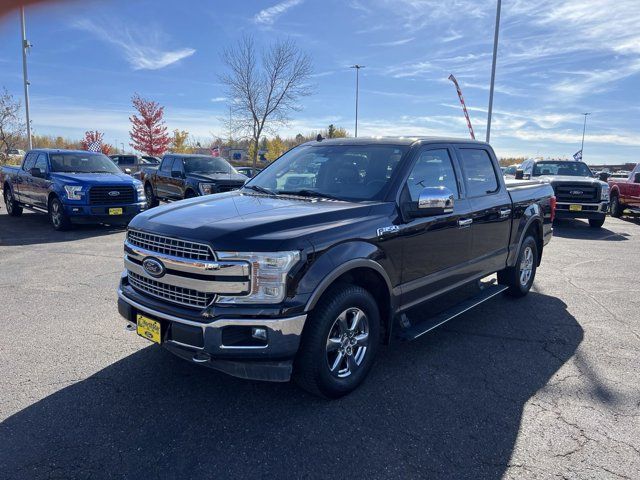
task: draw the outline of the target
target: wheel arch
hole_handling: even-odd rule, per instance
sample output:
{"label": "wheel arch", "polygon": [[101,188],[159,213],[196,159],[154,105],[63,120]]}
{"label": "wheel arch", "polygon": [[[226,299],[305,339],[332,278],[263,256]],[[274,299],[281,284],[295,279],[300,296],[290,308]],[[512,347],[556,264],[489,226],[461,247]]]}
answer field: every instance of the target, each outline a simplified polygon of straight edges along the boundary
{"label": "wheel arch", "polygon": [[516,247],[511,250],[508,261],[508,266],[514,266],[518,256],[522,243],[528,234],[532,234],[535,238],[538,250],[538,257],[537,264],[540,265],[544,244],[544,240],[543,219],[541,209],[539,208],[531,211],[529,215],[522,217],[518,231],[518,242]]}

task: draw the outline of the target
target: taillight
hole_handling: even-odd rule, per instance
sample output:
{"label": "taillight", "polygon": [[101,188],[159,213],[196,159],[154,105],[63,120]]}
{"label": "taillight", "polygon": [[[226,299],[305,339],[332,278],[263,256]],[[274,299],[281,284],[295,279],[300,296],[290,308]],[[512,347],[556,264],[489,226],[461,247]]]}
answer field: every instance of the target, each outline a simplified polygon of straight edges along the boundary
{"label": "taillight", "polygon": [[550,199],[550,207],[551,213],[550,218],[552,223],[554,221],[556,209],[557,201],[555,196],[551,196]]}

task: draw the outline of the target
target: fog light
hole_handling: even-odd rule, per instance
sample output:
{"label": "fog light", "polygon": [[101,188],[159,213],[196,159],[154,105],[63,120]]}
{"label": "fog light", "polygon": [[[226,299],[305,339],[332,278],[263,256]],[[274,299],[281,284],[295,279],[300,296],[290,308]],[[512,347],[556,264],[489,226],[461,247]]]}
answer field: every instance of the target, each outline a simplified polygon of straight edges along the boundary
{"label": "fog light", "polygon": [[266,343],[267,337],[267,332],[265,328],[255,327],[253,327],[251,331],[252,338],[259,340],[265,341]]}

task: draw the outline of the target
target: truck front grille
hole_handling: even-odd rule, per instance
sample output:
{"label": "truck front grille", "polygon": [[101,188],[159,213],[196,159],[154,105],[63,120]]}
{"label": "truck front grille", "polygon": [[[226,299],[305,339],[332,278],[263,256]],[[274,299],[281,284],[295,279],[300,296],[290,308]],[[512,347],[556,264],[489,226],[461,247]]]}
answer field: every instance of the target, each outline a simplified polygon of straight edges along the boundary
{"label": "truck front grille", "polygon": [[129,243],[149,251],[171,256],[194,260],[210,260],[214,262],[215,258],[210,248],[206,245],[153,234],[146,233],[133,230],[128,230],[127,235],[127,239]]}
{"label": "truck front grille", "polygon": [[239,184],[219,184],[217,187],[217,192],[219,193],[231,191],[236,190],[243,186],[242,182]]}
{"label": "truck front grille", "polygon": [[594,185],[574,184],[562,184],[554,186],[555,194],[558,202],[563,202],[590,203],[599,201],[599,191],[598,187]]}
{"label": "truck front grille", "polygon": [[129,283],[134,289],[157,298],[182,305],[195,308],[203,308],[211,303],[215,295],[211,293],[207,293],[175,286],[156,281],[129,271],[128,276]]}
{"label": "truck front grille", "polygon": [[135,203],[135,192],[133,186],[118,186],[94,186],[89,189],[89,203],[92,205],[102,205],[125,204]]}

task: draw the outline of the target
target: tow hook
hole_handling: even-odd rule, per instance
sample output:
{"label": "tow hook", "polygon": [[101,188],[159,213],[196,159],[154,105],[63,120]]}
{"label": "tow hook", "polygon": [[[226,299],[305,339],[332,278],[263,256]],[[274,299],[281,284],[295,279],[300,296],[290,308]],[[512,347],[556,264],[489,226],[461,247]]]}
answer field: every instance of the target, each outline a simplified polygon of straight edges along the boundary
{"label": "tow hook", "polygon": [[137,325],[132,322],[126,322],[125,327],[124,327],[126,331],[135,332],[137,329]]}

